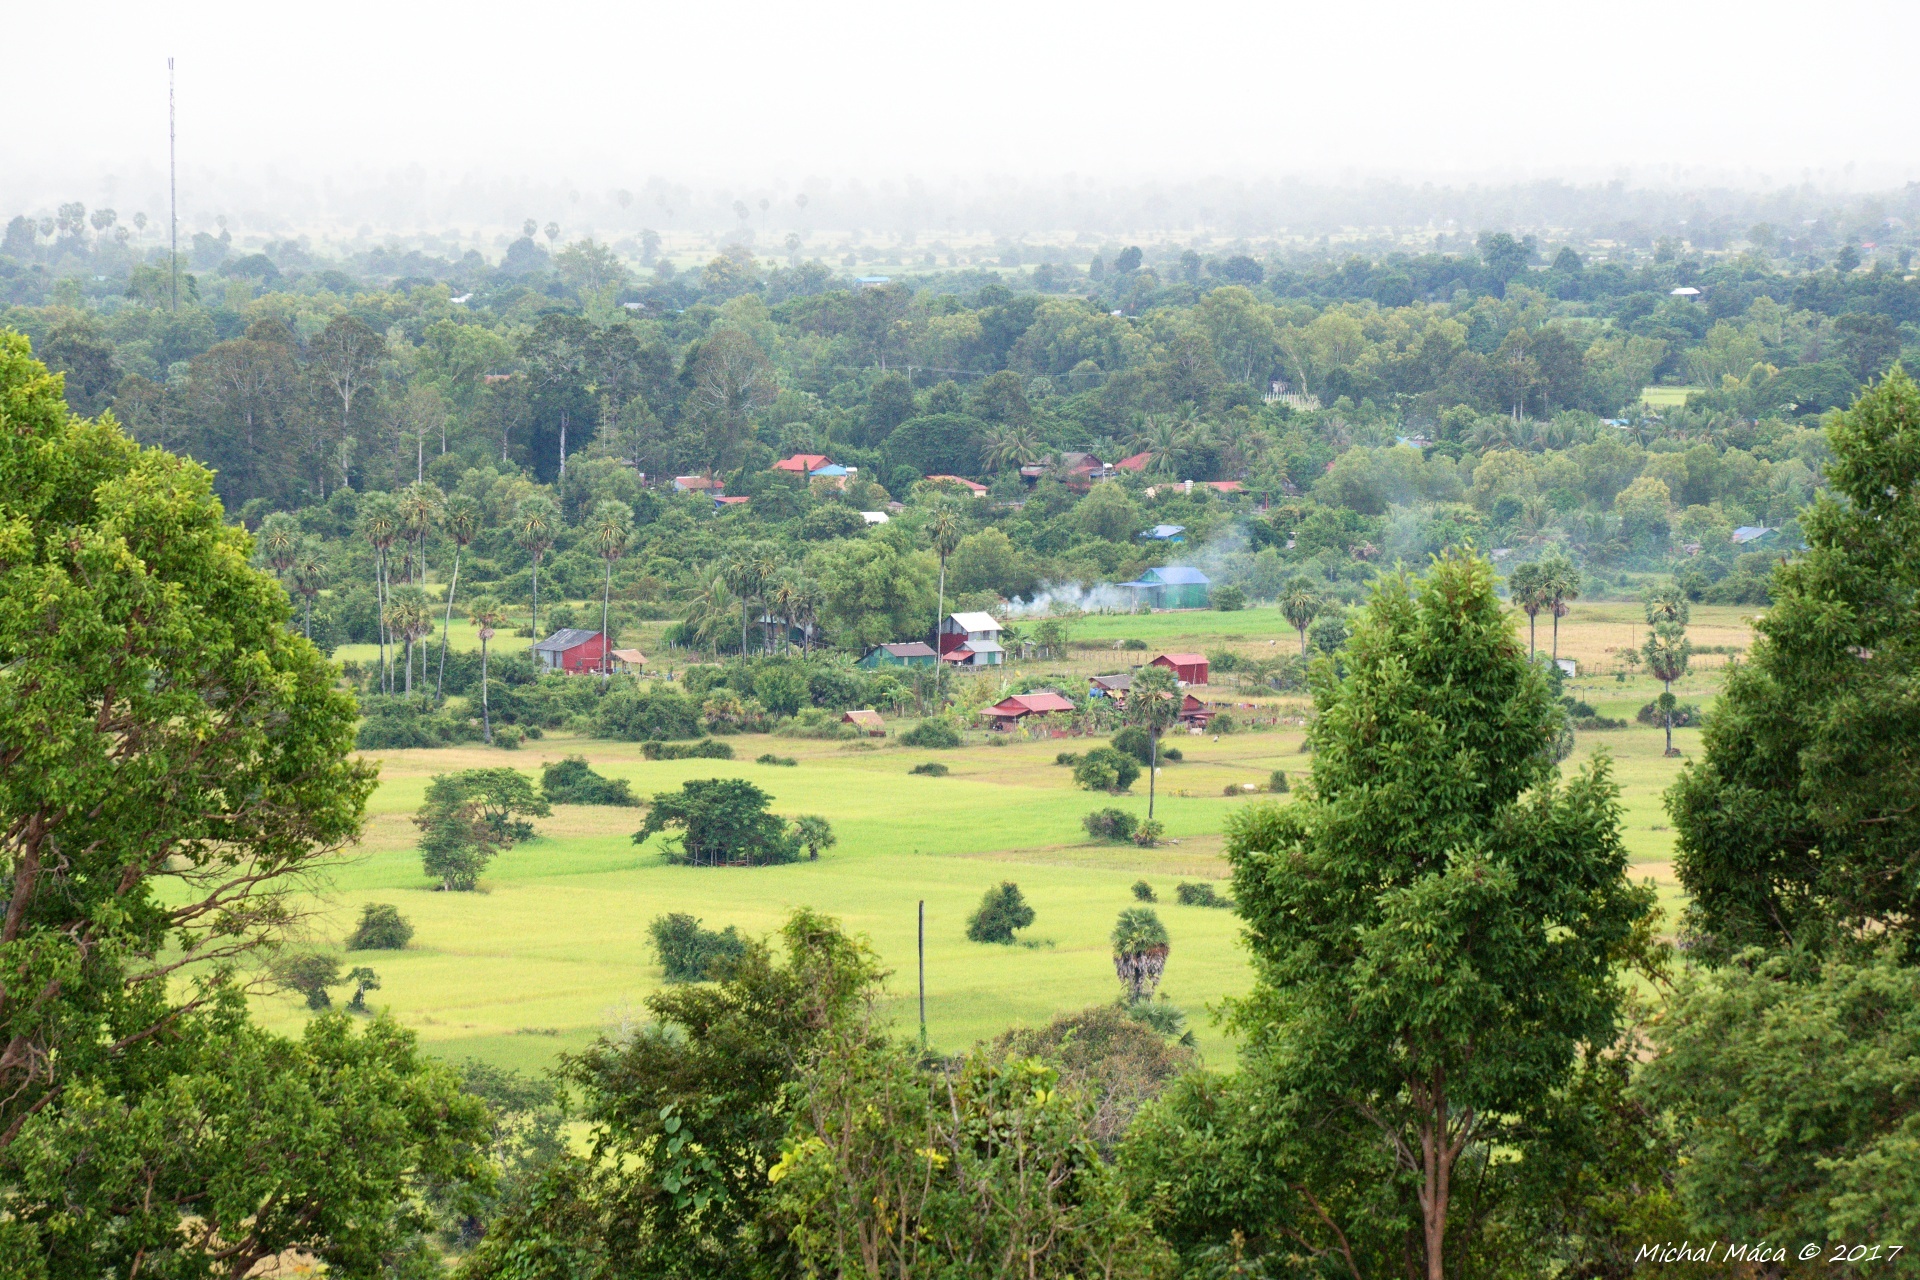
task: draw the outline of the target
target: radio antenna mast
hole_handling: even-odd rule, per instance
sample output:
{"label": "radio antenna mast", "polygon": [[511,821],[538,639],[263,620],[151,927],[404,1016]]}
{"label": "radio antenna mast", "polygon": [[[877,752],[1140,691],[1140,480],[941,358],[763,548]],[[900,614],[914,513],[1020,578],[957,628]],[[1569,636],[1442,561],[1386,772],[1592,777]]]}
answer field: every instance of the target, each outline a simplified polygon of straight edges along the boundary
{"label": "radio antenna mast", "polygon": [[168,57],[167,62],[169,74],[169,183],[170,231],[171,310],[177,312],[179,275],[178,265],[177,184],[175,152],[175,119],[174,58]]}

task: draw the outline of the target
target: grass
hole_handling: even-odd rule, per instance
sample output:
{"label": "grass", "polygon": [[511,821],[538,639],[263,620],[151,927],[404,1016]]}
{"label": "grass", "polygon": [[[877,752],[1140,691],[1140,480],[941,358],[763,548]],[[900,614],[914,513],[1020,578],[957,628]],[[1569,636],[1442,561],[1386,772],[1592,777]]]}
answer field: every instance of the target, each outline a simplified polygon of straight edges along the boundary
{"label": "grass", "polygon": [[1709,390],[1700,386],[1648,386],[1643,389],[1641,402],[1648,407],[1657,408],[1680,407],[1684,405],[1689,394]]}
{"label": "grass", "polygon": [[[933,1046],[951,1052],[1007,1028],[1117,997],[1106,936],[1137,878],[1154,883],[1174,948],[1162,990],[1190,1013],[1206,1057],[1227,1066],[1232,1044],[1205,1011],[1251,983],[1235,915],[1173,902],[1180,879],[1225,879],[1222,834],[1228,813],[1261,797],[1224,798],[1227,783],[1262,783],[1277,768],[1299,782],[1310,768],[1299,727],[1263,733],[1176,738],[1187,759],[1162,770],[1157,811],[1174,843],[1152,850],[1090,842],[1079,825],[1086,812],[1113,802],[1145,814],[1145,792],[1118,800],[1077,790],[1054,753],[1080,744],[1050,739],[947,751],[750,737],[735,744],[740,760],[644,761],[637,746],[552,735],[513,754],[476,747],[378,753],[383,773],[363,842],[334,865],[309,901],[311,941],[337,947],[366,902],[394,902],[417,928],[408,951],[354,954],[383,980],[376,997],[437,1053],[535,1070],[625,1020],[645,1017],[640,1002],[663,982],[645,930],[653,916],[679,910],[754,934],[771,933],[794,906],[815,906],[869,937],[892,974],[889,1007],[899,1031],[914,1032],[915,906],[926,900],[929,1035]],[[564,807],[537,824],[541,836],[496,860],[477,894],[437,893],[421,871],[409,820],[434,773],[507,763],[537,776],[540,762],[576,753],[645,796],[697,777],[747,777],[768,791],[782,814],[819,813],[831,819],[841,843],[820,861],[760,869],[689,869],[666,864],[656,841],[635,847],[638,810]],[[1672,837],[1660,796],[1685,761],[1663,757],[1661,731],[1640,727],[1580,735],[1571,765],[1605,750],[1623,791],[1623,837],[1637,874],[1653,876],[1670,913],[1682,900],[1671,875]],[[1616,650],[1632,640],[1637,605],[1579,602],[1561,627],[1561,652],[1579,658],[1583,674],[1567,688],[1608,716],[1628,720],[1659,688],[1642,675],[1615,681]],[[1267,648],[1277,617],[1272,609],[1112,618],[1118,624],[1156,624],[1156,649]],[[1015,879],[1037,911],[1031,946],[1001,947],[967,942],[964,921],[989,885]],[[1744,645],[1748,636],[1739,609],[1696,609],[1695,643]],[[1122,655],[1095,650],[1027,667],[1073,679]],[[265,996],[258,1007],[267,1023],[290,1030],[307,1016],[293,997]],[[1705,706],[1719,683],[1710,657],[1675,692]],[[751,763],[765,749],[798,759],[792,769]],[[945,777],[912,776],[911,767],[935,760],[951,768]],[[1675,746],[1696,754],[1698,730],[1675,730]],[[1299,710],[1299,699],[1262,701]],[[1153,656],[1129,651],[1124,666]],[[1281,621],[1278,644],[1294,641]]]}

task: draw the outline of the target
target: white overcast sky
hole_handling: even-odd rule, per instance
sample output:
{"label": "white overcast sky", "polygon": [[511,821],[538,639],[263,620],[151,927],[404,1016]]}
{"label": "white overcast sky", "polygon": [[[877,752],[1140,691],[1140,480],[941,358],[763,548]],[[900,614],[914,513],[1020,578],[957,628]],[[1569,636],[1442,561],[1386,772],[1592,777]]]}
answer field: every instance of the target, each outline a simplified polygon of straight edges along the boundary
{"label": "white overcast sky", "polygon": [[825,2],[522,3],[337,0],[319,5],[161,3],[14,6],[4,22],[6,128],[0,132],[0,198],[14,204],[114,192],[109,176],[145,191],[166,160],[166,56],[178,58],[181,170],[312,183],[418,167],[426,182],[564,179],[606,190],[662,175],[677,181],[1078,175],[1093,179],[1386,175],[1444,179],[1692,175],[1771,185],[1802,181],[1878,187],[1920,178],[1919,6],[1909,0],[1721,3],[1680,0],[1257,3],[1201,0],[1155,5],[1026,0],[923,4]]}

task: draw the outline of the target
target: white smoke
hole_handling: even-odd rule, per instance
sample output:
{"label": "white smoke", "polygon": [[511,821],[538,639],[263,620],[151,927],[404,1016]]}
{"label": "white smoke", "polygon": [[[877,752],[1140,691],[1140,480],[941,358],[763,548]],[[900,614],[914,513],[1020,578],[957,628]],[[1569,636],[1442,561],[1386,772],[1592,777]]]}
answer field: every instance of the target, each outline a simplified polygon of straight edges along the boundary
{"label": "white smoke", "polygon": [[1015,600],[1008,603],[1004,615],[1009,618],[1045,617],[1055,612],[1094,613],[1131,613],[1136,610],[1139,598],[1136,592],[1107,583],[1088,585],[1077,582],[1043,584],[1030,601]]}

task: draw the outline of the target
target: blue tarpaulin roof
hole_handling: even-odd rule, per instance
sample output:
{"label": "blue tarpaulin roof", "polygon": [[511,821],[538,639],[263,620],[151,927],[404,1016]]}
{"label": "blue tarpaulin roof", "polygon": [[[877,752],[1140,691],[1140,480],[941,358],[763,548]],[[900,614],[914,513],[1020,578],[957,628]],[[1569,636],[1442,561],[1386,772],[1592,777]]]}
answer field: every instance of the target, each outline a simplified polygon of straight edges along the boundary
{"label": "blue tarpaulin roof", "polygon": [[1195,568],[1182,566],[1166,566],[1147,570],[1141,576],[1141,581],[1150,584],[1173,585],[1210,585],[1210,579]]}

